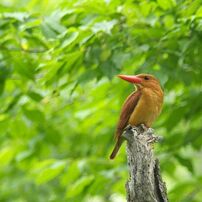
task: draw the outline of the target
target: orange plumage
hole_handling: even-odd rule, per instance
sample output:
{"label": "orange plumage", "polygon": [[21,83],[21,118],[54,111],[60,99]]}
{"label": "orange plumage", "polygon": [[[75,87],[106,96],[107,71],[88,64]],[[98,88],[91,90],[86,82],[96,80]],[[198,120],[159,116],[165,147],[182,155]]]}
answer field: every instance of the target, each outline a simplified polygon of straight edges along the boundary
{"label": "orange plumage", "polygon": [[119,149],[123,142],[123,138],[121,136],[123,132],[125,127],[129,124],[132,126],[137,126],[141,124],[143,124],[147,127],[151,127],[152,124],[158,116],[160,114],[163,102],[163,92],[159,82],[154,76],[147,74],[140,74],[135,76],[119,75],[119,77],[125,80],[135,84],[137,86],[137,90],[130,94],[124,103],[121,112],[119,120],[117,126],[115,135],[116,137],[116,144],[110,156],[110,159],[116,158],[115,157]]}

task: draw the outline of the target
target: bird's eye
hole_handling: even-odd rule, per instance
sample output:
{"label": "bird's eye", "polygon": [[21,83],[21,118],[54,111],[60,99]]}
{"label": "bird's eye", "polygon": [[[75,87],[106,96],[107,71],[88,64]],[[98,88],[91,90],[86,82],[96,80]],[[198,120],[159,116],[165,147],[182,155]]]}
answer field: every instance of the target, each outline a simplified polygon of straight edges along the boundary
{"label": "bird's eye", "polygon": [[149,80],[149,78],[150,77],[146,76],[145,75],[144,80]]}

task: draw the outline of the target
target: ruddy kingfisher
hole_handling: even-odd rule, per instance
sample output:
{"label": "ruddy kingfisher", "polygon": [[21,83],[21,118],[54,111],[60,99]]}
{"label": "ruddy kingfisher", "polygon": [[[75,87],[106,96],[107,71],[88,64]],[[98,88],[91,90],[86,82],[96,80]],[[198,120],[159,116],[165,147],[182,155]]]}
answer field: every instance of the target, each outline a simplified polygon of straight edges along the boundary
{"label": "ruddy kingfisher", "polygon": [[163,91],[160,84],[159,80],[152,75],[148,74],[139,74],[137,75],[118,75],[118,77],[131,83],[136,86],[136,90],[129,95],[125,101],[122,107],[120,115],[115,134],[116,142],[115,146],[110,156],[110,159],[114,159],[122,144],[124,140],[122,134],[124,130],[127,125],[136,126],[143,124],[148,128],[152,126],[152,124],[156,119],[159,115],[161,111],[163,103]]}

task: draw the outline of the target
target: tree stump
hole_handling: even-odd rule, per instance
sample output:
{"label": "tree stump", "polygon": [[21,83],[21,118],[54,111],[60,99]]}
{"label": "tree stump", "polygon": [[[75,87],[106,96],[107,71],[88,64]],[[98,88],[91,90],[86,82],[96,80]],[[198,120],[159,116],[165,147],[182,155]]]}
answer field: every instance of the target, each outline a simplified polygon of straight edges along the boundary
{"label": "tree stump", "polygon": [[127,198],[127,202],[168,202],[167,193],[165,184],[162,180],[159,165],[159,161],[154,156],[152,145],[153,143],[158,141],[161,138],[154,136],[152,128],[147,129],[144,125],[140,125],[142,126],[136,127],[127,126],[122,136],[127,139],[127,160],[128,162],[130,179],[128,180],[126,184]]}

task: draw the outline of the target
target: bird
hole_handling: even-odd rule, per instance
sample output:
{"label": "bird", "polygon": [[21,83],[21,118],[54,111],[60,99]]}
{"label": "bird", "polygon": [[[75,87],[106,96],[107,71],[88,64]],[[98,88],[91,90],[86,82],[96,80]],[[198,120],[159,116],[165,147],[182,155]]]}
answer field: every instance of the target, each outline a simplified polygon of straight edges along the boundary
{"label": "bird", "polygon": [[138,126],[143,124],[146,128],[150,128],[154,122],[161,112],[163,104],[164,93],[162,89],[161,85],[159,81],[154,75],[148,74],[142,73],[144,74],[132,75],[118,75],[118,77],[135,85],[135,90],[128,96],[123,104],[121,111],[116,129],[115,135],[116,143],[112,152],[109,159],[114,159],[122,144],[124,140],[122,134],[125,128],[129,125],[134,126]]}

